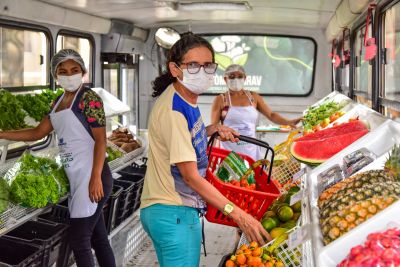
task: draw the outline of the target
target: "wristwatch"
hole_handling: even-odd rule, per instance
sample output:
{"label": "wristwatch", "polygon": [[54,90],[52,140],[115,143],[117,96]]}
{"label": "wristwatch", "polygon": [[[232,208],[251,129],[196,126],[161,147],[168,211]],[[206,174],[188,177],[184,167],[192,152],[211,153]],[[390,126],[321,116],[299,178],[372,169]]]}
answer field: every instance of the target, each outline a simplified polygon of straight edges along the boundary
{"label": "wristwatch", "polygon": [[228,203],[224,206],[223,213],[225,215],[229,215],[234,209],[234,207],[232,203]]}

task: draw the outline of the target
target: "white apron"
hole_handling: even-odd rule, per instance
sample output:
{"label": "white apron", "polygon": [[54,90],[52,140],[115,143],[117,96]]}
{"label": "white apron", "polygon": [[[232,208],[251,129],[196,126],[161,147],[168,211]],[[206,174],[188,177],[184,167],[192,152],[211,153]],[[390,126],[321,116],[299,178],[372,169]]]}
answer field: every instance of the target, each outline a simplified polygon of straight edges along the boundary
{"label": "white apron", "polygon": [[70,194],[68,200],[69,211],[71,218],[80,218],[89,217],[94,214],[97,208],[97,203],[92,203],[89,197],[89,183],[91,176],[93,161],[93,154],[95,142],[71,109],[79,92],[78,90],[70,107],[66,109],[56,112],[58,106],[63,98],[64,94],[59,100],[50,114],[50,120],[58,138],[58,144],[60,151],[61,160],[70,183]]}
{"label": "white apron", "polygon": [[[256,127],[258,120],[259,115],[250,98],[246,90],[245,93],[249,100],[250,104],[249,106],[232,106],[230,94],[228,91],[227,96],[229,100],[229,108],[225,118],[223,122],[223,125],[227,126],[237,131],[241,135],[247,136],[255,138],[256,136]],[[258,146],[241,141],[235,143],[227,141],[225,142],[221,142],[221,147],[225,149],[248,155],[253,159],[256,160],[260,159],[260,149]]]}

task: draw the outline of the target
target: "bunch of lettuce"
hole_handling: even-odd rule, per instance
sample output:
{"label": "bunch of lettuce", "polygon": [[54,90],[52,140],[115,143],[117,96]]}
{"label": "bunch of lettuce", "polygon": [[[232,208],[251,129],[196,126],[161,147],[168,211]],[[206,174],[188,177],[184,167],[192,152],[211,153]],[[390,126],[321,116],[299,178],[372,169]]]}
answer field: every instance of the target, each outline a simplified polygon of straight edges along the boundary
{"label": "bunch of lettuce", "polygon": [[15,130],[25,128],[29,126],[25,122],[26,113],[24,112],[20,103],[14,95],[4,89],[0,89],[0,129],[4,131],[9,130]]}
{"label": "bunch of lettuce", "polygon": [[4,179],[0,178],[0,214],[7,210],[9,199],[9,187],[7,183]]}
{"label": "bunch of lettuce", "polygon": [[45,115],[49,113],[51,105],[56,98],[63,92],[62,90],[52,91],[48,89],[44,89],[41,94],[21,94],[16,96],[17,99],[26,113],[37,122],[41,121]]}
{"label": "bunch of lettuce", "polygon": [[61,197],[65,196],[69,190],[69,185],[67,177],[62,167],[61,167],[53,160],[34,156],[28,153],[24,153],[13,168],[5,175],[10,185],[10,200],[25,207],[30,207],[39,208],[44,207],[49,203],[58,203]]}

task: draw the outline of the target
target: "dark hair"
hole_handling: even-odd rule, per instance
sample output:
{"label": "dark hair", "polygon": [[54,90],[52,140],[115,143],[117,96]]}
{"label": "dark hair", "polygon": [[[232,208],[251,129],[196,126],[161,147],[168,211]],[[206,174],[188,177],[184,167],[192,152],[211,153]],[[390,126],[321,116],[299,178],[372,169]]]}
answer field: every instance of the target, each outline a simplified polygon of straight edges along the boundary
{"label": "dark hair", "polygon": [[210,43],[205,39],[197,35],[190,33],[184,33],[181,37],[171,48],[169,52],[168,57],[166,64],[166,71],[155,79],[152,83],[153,91],[152,97],[157,97],[163,93],[168,86],[172,83],[176,81],[176,77],[173,77],[169,69],[169,63],[171,62],[181,63],[184,56],[188,51],[194,48],[201,47],[205,47],[209,49],[212,54],[212,59],[214,63],[214,51]]}

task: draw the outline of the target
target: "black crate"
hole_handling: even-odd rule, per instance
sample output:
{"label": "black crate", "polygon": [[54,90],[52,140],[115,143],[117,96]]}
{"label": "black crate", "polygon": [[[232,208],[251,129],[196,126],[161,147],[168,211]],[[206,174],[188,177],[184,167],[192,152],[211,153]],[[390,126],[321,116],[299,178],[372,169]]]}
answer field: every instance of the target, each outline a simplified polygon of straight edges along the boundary
{"label": "black crate", "polygon": [[36,245],[42,248],[44,252],[42,263],[42,267],[48,267],[55,263],[62,253],[63,242],[66,241],[65,237],[68,226],[64,224],[59,224],[42,222],[38,221],[28,221],[17,228],[11,231],[5,235],[5,237],[16,241],[22,241],[20,242]]}
{"label": "black crate", "polygon": [[228,254],[224,256],[223,257],[220,262],[218,266],[219,267],[225,267],[225,264],[227,260],[229,260],[232,254]]}
{"label": "black crate", "polygon": [[37,246],[19,242],[17,241],[8,239],[4,237],[0,237],[0,267],[38,267],[42,266],[43,253],[43,249]]}
{"label": "black crate", "polygon": [[134,187],[134,183],[129,181],[122,180],[121,181],[119,177],[118,179],[114,180],[114,184],[123,187],[123,189],[121,193],[117,207],[116,215],[115,219],[115,223],[114,227],[118,226],[123,220],[124,219],[129,207],[133,205],[133,201],[132,196]]}
{"label": "black crate", "polygon": [[[144,176],[146,172],[147,168],[147,166],[146,164],[140,165],[134,163],[130,166],[128,166],[118,172],[123,175],[123,174],[138,175]],[[146,159],[145,163],[147,161]]]}
{"label": "black crate", "polygon": [[68,208],[68,201],[64,201],[61,203],[53,206],[51,211],[40,215],[39,214],[38,219],[42,221],[42,220],[47,221],[65,224],[69,224],[70,220],[70,216]]}
{"label": "black crate", "polygon": [[119,201],[119,199],[123,190],[124,189],[120,186],[114,184],[113,186],[113,190],[109,197],[109,198],[103,209],[103,213],[105,222],[106,223],[106,227],[108,234],[115,228],[115,223],[117,208]]}
{"label": "black crate", "polygon": [[134,183],[134,187],[131,196],[131,204],[128,206],[127,211],[125,215],[125,218],[131,216],[138,206],[138,200],[140,206],[140,202],[141,190],[143,186],[144,179],[144,175],[143,174],[137,175],[139,174],[122,173],[118,173],[122,176],[117,179],[120,180],[129,181]]}

